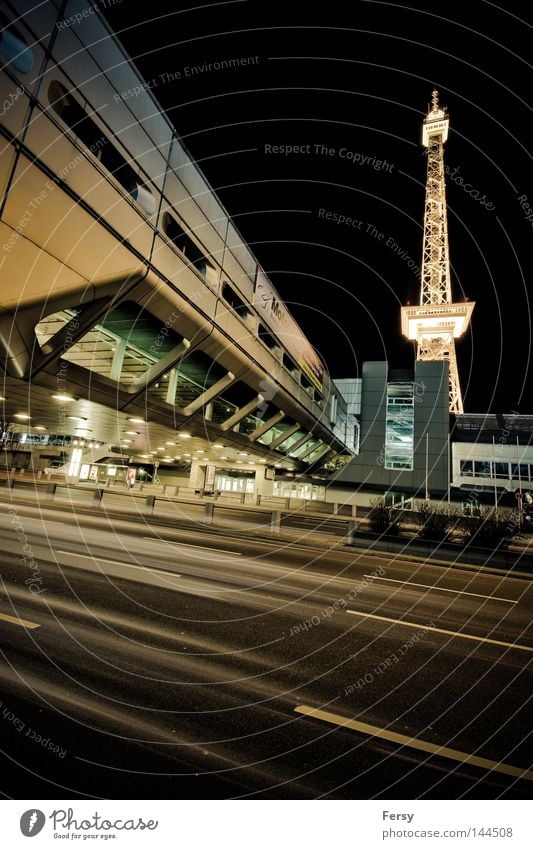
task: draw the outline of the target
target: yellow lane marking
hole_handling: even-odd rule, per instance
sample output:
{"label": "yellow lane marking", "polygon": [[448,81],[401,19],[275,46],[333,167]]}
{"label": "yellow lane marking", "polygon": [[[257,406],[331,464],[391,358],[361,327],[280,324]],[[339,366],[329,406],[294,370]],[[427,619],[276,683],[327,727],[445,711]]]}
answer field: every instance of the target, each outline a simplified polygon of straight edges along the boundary
{"label": "yellow lane marking", "polygon": [[166,576],[181,577],[181,574],[176,573],[171,570],[162,570],[156,569],[146,566],[142,566],[128,563],[121,561],[113,560],[90,555],[84,555],[76,553],[59,550],[56,553],[89,560],[93,562],[103,562],[128,568],[146,571],[150,573],[158,573]]}
{"label": "yellow lane marking", "polygon": [[501,773],[533,782],[533,773],[526,770],[503,763],[487,759],[411,737],[364,723],[349,719],[337,714],[306,706],[295,707],[295,712],[338,726],[344,727],[366,735],[382,739],[434,755],[478,767],[482,769]]}
{"label": "yellow lane marking", "polygon": [[39,624],[5,614],[0,614],[0,620],[26,628],[32,630],[41,627]]}
{"label": "yellow lane marking", "polygon": [[486,643],[529,652],[533,652],[533,647],[521,644],[502,641],[480,636],[472,635],[422,624],[418,623],[412,623],[407,621],[351,610],[347,610],[346,613],[357,616],[391,623],[411,628],[416,628],[447,635],[454,637]]}
{"label": "yellow lane marking", "polygon": [[445,588],[438,585],[426,585],[409,581],[404,581],[397,579],[393,579],[381,577],[377,577],[365,574],[363,578],[371,578],[375,581],[384,581],[401,584],[407,589],[410,587],[417,587],[437,590],[438,591],[447,592],[471,596],[504,602],[511,604],[517,604],[517,601],[501,597],[489,596],[462,590]]}

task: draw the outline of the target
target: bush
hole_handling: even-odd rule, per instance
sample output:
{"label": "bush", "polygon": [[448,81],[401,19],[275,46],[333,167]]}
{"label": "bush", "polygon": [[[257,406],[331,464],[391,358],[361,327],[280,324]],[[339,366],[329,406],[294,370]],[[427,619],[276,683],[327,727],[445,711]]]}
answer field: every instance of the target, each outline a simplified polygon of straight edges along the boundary
{"label": "bush", "polygon": [[425,540],[432,541],[442,541],[448,538],[450,533],[451,527],[450,515],[447,510],[441,507],[432,507],[427,502],[418,504],[417,511],[420,523],[420,525],[417,536]]}
{"label": "bush", "polygon": [[461,524],[461,529],[464,541],[468,544],[481,547],[506,549],[519,532],[517,524],[506,514],[493,508],[481,510],[481,516],[471,516],[463,517]]}
{"label": "bush", "polygon": [[384,498],[378,498],[371,501],[371,509],[368,517],[371,531],[380,534],[398,535],[400,528],[398,510],[391,505],[386,503]]}

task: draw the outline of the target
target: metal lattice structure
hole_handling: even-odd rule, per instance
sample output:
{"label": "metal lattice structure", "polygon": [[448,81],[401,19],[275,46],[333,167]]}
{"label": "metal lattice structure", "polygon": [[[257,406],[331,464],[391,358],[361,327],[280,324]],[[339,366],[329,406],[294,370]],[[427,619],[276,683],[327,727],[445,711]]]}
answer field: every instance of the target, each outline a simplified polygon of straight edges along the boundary
{"label": "metal lattice structure", "polygon": [[444,164],[444,144],[448,138],[449,120],[446,111],[439,106],[438,93],[435,89],[432,94],[432,105],[423,122],[422,142],[427,148],[427,174],[425,204],[420,303],[419,307],[402,307],[402,328],[405,335],[417,342],[417,360],[446,360],[449,365],[449,410],[453,413],[463,413],[463,404],[454,341],[467,329],[474,306],[472,302],[454,303],[452,298],[449,255]]}

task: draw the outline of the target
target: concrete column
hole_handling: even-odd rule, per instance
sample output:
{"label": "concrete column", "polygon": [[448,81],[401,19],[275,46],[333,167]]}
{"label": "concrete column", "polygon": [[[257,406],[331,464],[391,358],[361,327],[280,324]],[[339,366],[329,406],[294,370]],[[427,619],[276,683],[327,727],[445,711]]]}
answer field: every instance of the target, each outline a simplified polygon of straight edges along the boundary
{"label": "concrete column", "polygon": [[189,487],[195,490],[202,490],[203,488],[205,477],[205,467],[200,464],[206,461],[192,460],[189,481]]}
{"label": "concrete column", "polygon": [[265,433],[272,427],[282,420],[285,416],[285,412],[281,410],[260,426],[254,431],[248,435],[248,439],[253,442]]}
{"label": "concrete column", "polygon": [[188,416],[198,411],[199,409],[215,399],[219,395],[230,385],[235,381],[235,375],[231,372],[226,372],[228,373],[219,380],[209,389],[183,409],[184,415]]}
{"label": "concrete column", "polygon": [[110,378],[115,381],[120,381],[125,353],[127,345],[127,338],[123,338],[116,341],[116,345],[110,372]]}
{"label": "concrete column", "polygon": [[231,429],[238,429],[237,427],[241,420],[254,411],[263,401],[263,396],[259,394],[247,404],[238,410],[228,419],[223,423],[221,428],[223,431],[227,431]]}
{"label": "concrete column", "polygon": [[176,394],[178,375],[178,370],[174,368],[170,371],[167,389],[166,402],[170,404],[174,405]]}
{"label": "concrete column", "polygon": [[267,498],[271,497],[273,494],[273,487],[274,481],[266,479],[265,474],[267,468],[263,465],[256,467],[255,485],[254,490],[255,496],[260,495]]}
{"label": "concrete column", "polygon": [[287,428],[283,433],[270,443],[270,448],[275,449],[300,429],[300,425],[297,421],[295,424]]}

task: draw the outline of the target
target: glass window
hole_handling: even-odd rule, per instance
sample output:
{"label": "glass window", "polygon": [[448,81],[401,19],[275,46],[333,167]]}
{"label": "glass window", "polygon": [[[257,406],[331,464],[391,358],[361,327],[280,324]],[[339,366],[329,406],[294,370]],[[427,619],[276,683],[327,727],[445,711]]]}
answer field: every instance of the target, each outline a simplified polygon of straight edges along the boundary
{"label": "glass window", "polygon": [[34,63],[34,57],[31,49],[18,29],[11,24],[4,14],[0,12],[0,55],[5,61],[4,65],[10,65],[22,74],[26,74],[31,71]]}
{"label": "glass window", "polygon": [[475,460],[475,477],[492,477],[492,465],[491,461],[481,461]]}
{"label": "glass window", "polygon": [[269,445],[277,439],[290,427],[292,423],[280,422],[269,429],[263,434],[258,438],[258,442],[264,445]]}
{"label": "glass window", "polygon": [[473,461],[467,460],[460,460],[460,476],[473,476]]}
{"label": "glass window", "polygon": [[292,359],[285,353],[283,355],[283,364],[286,369],[293,375],[298,375],[298,368]]}
{"label": "glass window", "polygon": [[260,323],[258,327],[258,335],[261,340],[270,350],[275,351],[280,350],[277,342],[270,332]]}
{"label": "glass window", "polygon": [[245,319],[249,317],[251,313],[248,307],[240,297],[227,282],[224,282],[222,289],[222,296],[234,312],[238,314],[241,318]]}
{"label": "glass window", "polygon": [[132,166],[123,157],[100,129],[96,123],[62,84],[54,80],[50,85],[48,93],[50,102],[53,109],[69,128],[100,161],[129,194],[144,210],[149,215],[154,215],[156,210],[155,199],[151,191],[143,182]]}
{"label": "glass window", "polygon": [[530,468],[529,464],[522,463],[518,465],[516,463],[511,465],[512,471],[512,476],[513,480],[529,481],[529,472]]}
{"label": "glass window", "polygon": [[183,338],[163,322],[134,302],[124,302],[113,309],[96,325],[88,331],[62,355],[62,359],[73,363],[108,378],[128,384],[143,376],[150,367],[179,345]]}
{"label": "glass window", "polygon": [[413,469],[414,450],[414,385],[411,381],[410,382],[388,383],[387,388],[385,445],[385,468],[411,470]]}
{"label": "glass window", "polygon": [[80,311],[76,309],[64,309],[51,314],[42,319],[34,328],[38,343],[41,348],[62,329],[67,325],[72,323],[72,331],[76,330],[79,325],[77,319],[79,315]]}
{"label": "glass window", "polygon": [[202,395],[227,373],[223,367],[202,351],[194,351],[185,357],[175,369],[176,375],[176,385],[175,404],[183,408],[186,407]]}
{"label": "glass window", "polygon": [[294,433],[282,442],[278,446],[277,450],[284,454],[289,454],[293,457],[293,453],[291,450],[291,446],[295,445],[299,441],[306,435],[306,431],[299,430]]}
{"label": "glass window", "polygon": [[304,456],[304,461],[308,463],[315,452],[310,450],[320,444],[319,439],[313,437],[307,441],[295,452],[291,452],[290,455],[298,459]]}
{"label": "glass window", "polygon": [[496,462],[495,464],[496,478],[509,479],[509,463],[505,462]]}
{"label": "glass window", "polygon": [[174,217],[166,211],[163,216],[162,226],[164,231],[167,236],[184,256],[187,261],[198,271],[205,277],[212,281],[215,270],[204,254]]}
{"label": "glass window", "polygon": [[256,412],[245,417],[239,424],[239,432],[242,434],[249,434],[253,432],[275,415],[278,411],[274,405],[268,402],[262,402],[258,407]]}

